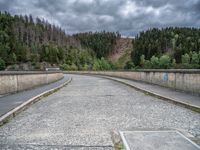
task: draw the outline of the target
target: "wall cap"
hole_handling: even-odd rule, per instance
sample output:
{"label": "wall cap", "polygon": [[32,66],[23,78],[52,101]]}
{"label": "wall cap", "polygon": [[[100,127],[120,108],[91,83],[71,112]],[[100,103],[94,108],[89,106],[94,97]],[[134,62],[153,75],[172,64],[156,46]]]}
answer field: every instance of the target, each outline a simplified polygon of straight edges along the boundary
{"label": "wall cap", "polygon": [[58,73],[62,73],[62,71],[0,71],[0,75],[20,75],[35,74],[49,74]]}
{"label": "wall cap", "polygon": [[158,72],[173,73],[180,73],[195,74],[200,74],[200,69],[139,69],[137,70],[112,70],[100,71],[102,70],[94,71],[90,70],[86,71],[62,71],[65,73],[70,72],[68,73],[73,72],[71,73],[76,72],[81,72],[79,73],[83,72],[81,73],[90,72]]}

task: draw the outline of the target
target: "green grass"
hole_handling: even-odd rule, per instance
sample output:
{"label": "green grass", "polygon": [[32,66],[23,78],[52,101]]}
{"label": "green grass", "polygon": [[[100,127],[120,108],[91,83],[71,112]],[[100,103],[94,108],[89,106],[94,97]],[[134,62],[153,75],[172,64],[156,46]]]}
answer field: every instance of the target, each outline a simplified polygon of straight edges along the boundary
{"label": "green grass", "polygon": [[114,146],[115,150],[125,150],[125,148],[123,144],[115,144]]}

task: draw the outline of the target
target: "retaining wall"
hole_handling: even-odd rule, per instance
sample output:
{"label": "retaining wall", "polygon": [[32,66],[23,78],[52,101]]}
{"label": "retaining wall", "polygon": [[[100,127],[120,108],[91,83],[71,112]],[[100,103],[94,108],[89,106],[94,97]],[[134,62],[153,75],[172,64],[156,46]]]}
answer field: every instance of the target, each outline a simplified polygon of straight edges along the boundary
{"label": "retaining wall", "polygon": [[46,84],[57,81],[58,80],[62,78],[63,78],[63,73],[59,72],[38,72],[40,71],[34,72],[36,71],[32,72],[26,71],[28,72],[0,72],[0,95],[17,92],[20,91],[32,88],[37,86]]}
{"label": "retaining wall", "polygon": [[184,91],[192,93],[196,95],[200,95],[200,70],[198,69],[187,70],[181,69],[170,69],[168,70],[148,70],[128,71],[80,71],[82,72],[72,71],[71,71],[67,73],[92,74],[105,75],[110,76],[123,78],[146,82],[148,83],[155,84],[171,88],[178,90]]}

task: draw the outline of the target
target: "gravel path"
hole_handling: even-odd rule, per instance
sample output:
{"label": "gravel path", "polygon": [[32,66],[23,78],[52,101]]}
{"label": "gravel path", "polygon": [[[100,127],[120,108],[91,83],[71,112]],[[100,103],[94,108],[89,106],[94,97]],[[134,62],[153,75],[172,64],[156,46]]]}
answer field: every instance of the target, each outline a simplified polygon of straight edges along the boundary
{"label": "gravel path", "polygon": [[24,149],[30,148],[37,149],[57,149],[112,149],[111,131],[125,130],[125,131],[137,129],[172,129],[176,128],[190,133],[196,137],[200,137],[200,114],[153,97],[146,95],[120,83],[106,79],[88,76],[70,75],[74,78],[71,83],[57,92],[45,98],[33,105],[28,109],[21,113],[9,122],[0,128],[0,146],[3,149]]}

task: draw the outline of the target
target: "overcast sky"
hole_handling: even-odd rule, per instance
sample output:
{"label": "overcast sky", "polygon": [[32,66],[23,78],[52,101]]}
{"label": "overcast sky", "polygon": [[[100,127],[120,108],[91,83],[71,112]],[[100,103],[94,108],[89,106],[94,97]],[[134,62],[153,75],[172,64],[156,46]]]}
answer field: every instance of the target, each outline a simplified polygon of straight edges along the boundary
{"label": "overcast sky", "polygon": [[118,31],[124,35],[129,36],[135,36],[139,31],[154,27],[180,26],[193,27],[200,27],[200,0],[0,0],[0,10],[3,11],[7,10],[13,14],[31,14],[35,17],[37,16],[46,19],[50,22],[60,26],[68,33],[70,34],[78,32],[95,31],[99,31],[103,30],[110,31]]}

